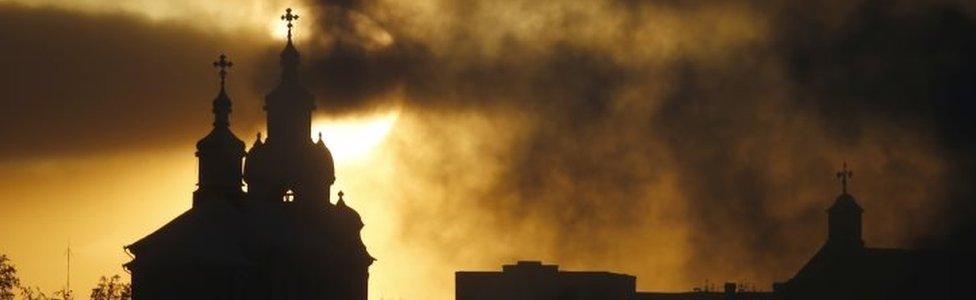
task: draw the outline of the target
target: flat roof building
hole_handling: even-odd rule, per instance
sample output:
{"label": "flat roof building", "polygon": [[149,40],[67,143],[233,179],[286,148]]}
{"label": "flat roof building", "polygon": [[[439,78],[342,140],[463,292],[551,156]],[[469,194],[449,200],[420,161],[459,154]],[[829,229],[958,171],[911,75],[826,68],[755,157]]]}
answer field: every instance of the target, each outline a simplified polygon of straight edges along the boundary
{"label": "flat roof building", "polygon": [[513,265],[504,265],[501,272],[491,271],[464,271],[456,272],[456,300],[494,300],[499,299],[522,300],[545,300],[550,299],[557,300],[629,300],[634,298],[636,287],[636,278],[630,275],[607,272],[573,271],[560,271],[556,265],[545,265],[538,261],[520,261]]}

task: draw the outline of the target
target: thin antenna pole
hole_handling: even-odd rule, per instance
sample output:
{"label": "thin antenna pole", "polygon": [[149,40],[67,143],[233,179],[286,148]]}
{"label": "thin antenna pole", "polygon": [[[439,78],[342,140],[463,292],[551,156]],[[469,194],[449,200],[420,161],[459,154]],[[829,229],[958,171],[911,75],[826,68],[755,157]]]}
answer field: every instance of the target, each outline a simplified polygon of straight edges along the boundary
{"label": "thin antenna pole", "polygon": [[70,270],[71,254],[70,241],[69,239],[68,246],[66,252],[67,259],[66,274],[66,289],[65,293],[67,293],[71,290],[70,287]]}

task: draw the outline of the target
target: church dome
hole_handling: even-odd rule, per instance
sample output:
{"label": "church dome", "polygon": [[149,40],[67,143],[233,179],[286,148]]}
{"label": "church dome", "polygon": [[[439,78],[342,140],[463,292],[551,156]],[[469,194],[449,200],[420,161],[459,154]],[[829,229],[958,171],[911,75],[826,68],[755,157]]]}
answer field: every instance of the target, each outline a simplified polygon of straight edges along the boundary
{"label": "church dome", "polygon": [[314,150],[310,152],[313,156],[311,160],[314,164],[317,170],[324,170],[324,173],[326,181],[331,184],[335,180],[334,164],[334,160],[330,150],[326,146],[320,132],[318,141],[314,145]]}
{"label": "church dome", "polygon": [[214,124],[214,127],[208,135],[198,141],[197,146],[198,154],[215,153],[230,153],[239,154],[244,152],[244,142],[235,136],[229,129],[227,125],[227,116],[230,112],[230,100],[223,88],[213,102],[213,112],[217,117]]}
{"label": "church dome", "polygon": [[827,210],[830,212],[853,212],[860,213],[864,211],[856,202],[855,198],[851,195],[845,192],[838,196],[835,201],[833,205]]}
{"label": "church dome", "polygon": [[211,132],[197,143],[198,154],[219,153],[223,153],[244,154],[244,142],[237,138],[233,133],[228,130],[219,128],[214,128]]}
{"label": "church dome", "polygon": [[244,167],[243,176],[246,181],[254,181],[260,174],[264,174],[268,166],[266,166],[268,160],[267,157],[267,145],[262,141],[260,132],[258,133],[257,138],[252,146],[247,152]]}
{"label": "church dome", "polygon": [[363,223],[360,214],[346,204],[343,198],[344,193],[341,190],[339,193],[339,199],[336,204],[336,213],[335,215],[337,223],[344,229],[353,229],[357,230],[362,228],[364,224]]}

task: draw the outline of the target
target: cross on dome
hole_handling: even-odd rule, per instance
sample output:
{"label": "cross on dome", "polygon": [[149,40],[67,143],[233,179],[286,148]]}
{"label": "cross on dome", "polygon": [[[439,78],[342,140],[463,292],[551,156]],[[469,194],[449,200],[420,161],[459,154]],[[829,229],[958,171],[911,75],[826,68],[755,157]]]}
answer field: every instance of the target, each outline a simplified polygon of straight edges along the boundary
{"label": "cross on dome", "polygon": [[297,14],[292,14],[292,10],[291,8],[287,8],[285,14],[281,16],[281,20],[282,20],[286,21],[288,30],[287,36],[289,41],[291,41],[292,35],[292,29],[293,25],[292,22],[300,18]]}
{"label": "cross on dome", "polygon": [[227,69],[233,66],[233,62],[227,60],[227,56],[225,54],[221,54],[218,61],[213,62],[213,66],[219,69],[219,77],[222,90],[224,87],[227,73]]}
{"label": "cross on dome", "polygon": [[836,174],[837,178],[841,180],[842,186],[842,192],[847,195],[847,190],[848,180],[852,178],[853,176],[853,172],[847,169],[847,165],[846,162],[844,162],[842,170]]}

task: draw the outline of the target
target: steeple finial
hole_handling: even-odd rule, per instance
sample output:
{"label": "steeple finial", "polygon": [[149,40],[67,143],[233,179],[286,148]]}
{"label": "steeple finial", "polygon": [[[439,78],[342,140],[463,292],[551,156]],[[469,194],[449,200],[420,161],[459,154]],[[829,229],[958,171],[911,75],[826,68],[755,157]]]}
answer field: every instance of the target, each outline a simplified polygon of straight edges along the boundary
{"label": "steeple finial", "polygon": [[227,60],[227,56],[225,54],[221,54],[218,61],[213,62],[213,66],[219,69],[219,74],[221,89],[223,89],[225,85],[227,70],[228,69],[233,66],[233,62]]}
{"label": "steeple finial", "polygon": [[843,194],[847,194],[847,188],[848,180],[852,178],[853,176],[853,172],[847,169],[847,164],[848,163],[844,162],[842,170],[836,174],[837,178],[841,180],[842,188],[842,192]]}
{"label": "steeple finial", "polygon": [[286,12],[285,14],[281,16],[281,20],[282,20],[286,21],[287,25],[287,31],[288,29],[287,37],[290,44],[292,37],[292,29],[293,25],[292,22],[300,18],[297,14],[292,14],[292,8],[288,8],[284,11]]}
{"label": "steeple finial", "polygon": [[318,142],[323,142],[323,135],[321,131],[319,131],[318,134]]}
{"label": "steeple finial", "polygon": [[225,91],[225,84],[227,72],[227,69],[234,64],[228,60],[226,54],[220,54],[217,61],[213,62],[213,66],[219,69],[219,75],[221,88],[217,96],[213,102],[213,107],[212,111],[215,115],[214,126],[225,128],[229,126],[229,115],[231,111],[231,102]]}
{"label": "steeple finial", "polygon": [[287,8],[285,14],[281,16],[281,20],[286,21],[288,32],[288,39],[285,46],[280,55],[281,59],[282,73],[281,72],[282,81],[292,83],[297,82],[299,61],[299,54],[292,41],[292,35],[293,21],[298,19],[298,15],[292,13],[292,8]]}

